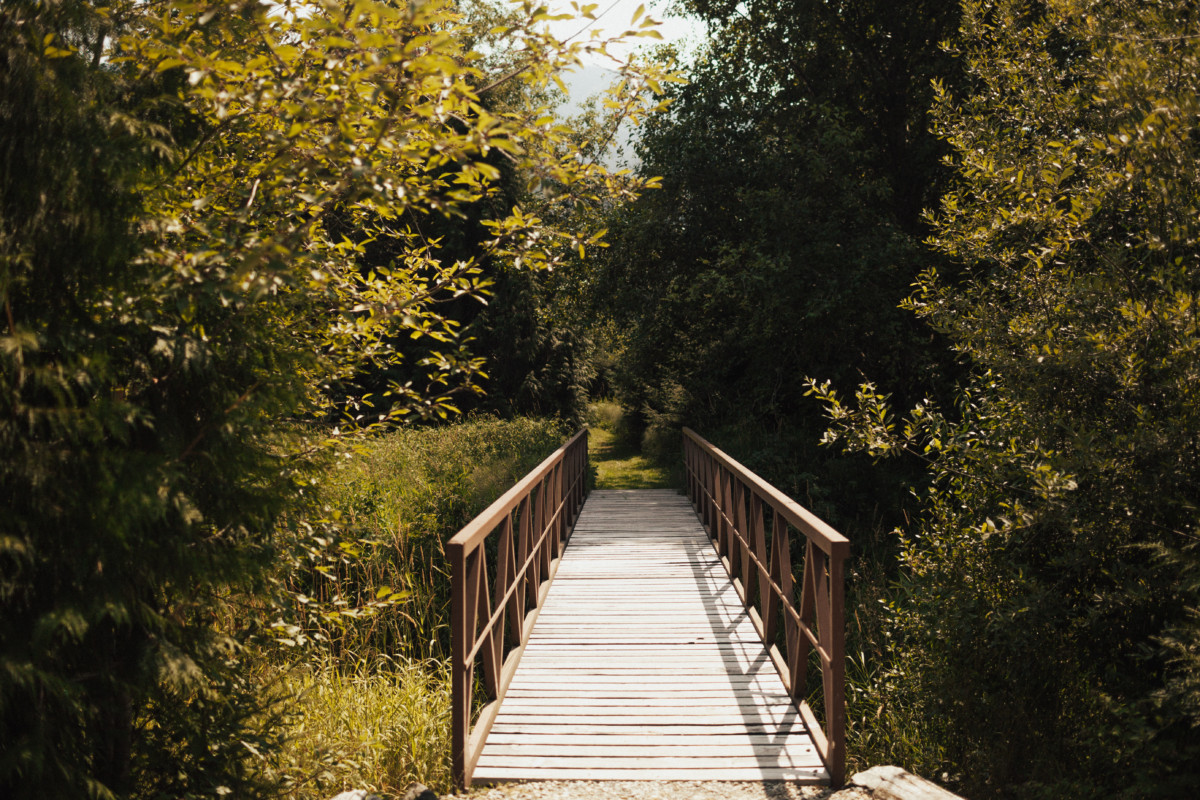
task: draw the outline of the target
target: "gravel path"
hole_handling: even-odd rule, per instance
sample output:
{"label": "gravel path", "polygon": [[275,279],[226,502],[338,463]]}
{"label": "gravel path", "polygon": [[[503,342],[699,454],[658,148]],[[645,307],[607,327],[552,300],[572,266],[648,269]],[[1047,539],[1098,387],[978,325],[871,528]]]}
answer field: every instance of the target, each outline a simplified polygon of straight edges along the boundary
{"label": "gravel path", "polygon": [[847,788],[835,793],[826,788],[807,786],[784,782],[646,781],[539,781],[504,784],[491,788],[474,789],[462,794],[448,796],[445,800],[870,800],[870,793],[858,788]]}

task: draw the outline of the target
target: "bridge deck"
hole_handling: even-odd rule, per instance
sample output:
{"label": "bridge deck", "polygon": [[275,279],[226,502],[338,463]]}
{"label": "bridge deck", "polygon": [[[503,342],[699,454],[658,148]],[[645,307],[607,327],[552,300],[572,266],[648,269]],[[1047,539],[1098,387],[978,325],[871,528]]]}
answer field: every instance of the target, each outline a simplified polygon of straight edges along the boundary
{"label": "bridge deck", "polygon": [[594,491],[587,500],[473,775],[479,781],[520,779],[777,780],[828,783],[829,776],[798,713],[754,629],[724,569],[685,497],[666,491]]}

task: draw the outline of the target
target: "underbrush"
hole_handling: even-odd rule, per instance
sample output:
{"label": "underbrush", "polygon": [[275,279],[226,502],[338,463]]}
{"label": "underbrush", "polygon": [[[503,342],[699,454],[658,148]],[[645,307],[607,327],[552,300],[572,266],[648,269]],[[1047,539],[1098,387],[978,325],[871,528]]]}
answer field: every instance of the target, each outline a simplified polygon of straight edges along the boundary
{"label": "underbrush", "polygon": [[278,762],[290,798],[325,798],[349,788],[364,789],[386,795],[400,795],[412,781],[427,785],[440,794],[452,789],[450,733],[451,704],[449,667],[445,663],[390,658],[371,665],[304,664],[281,675],[281,689],[299,700],[290,718],[290,736]]}
{"label": "underbrush", "polygon": [[335,658],[372,659],[383,655],[425,660],[449,657],[450,576],[443,543],[561,444],[566,430],[556,421],[520,418],[509,420],[482,417],[439,428],[402,429],[365,444],[333,468],[319,491],[325,518],[312,529],[297,530],[292,566],[285,578],[291,596],[297,599],[297,624],[304,636],[325,643]]}
{"label": "underbrush", "polygon": [[616,433],[624,418],[624,411],[617,402],[610,400],[600,400],[589,403],[587,413],[587,422],[590,428],[608,431]]}
{"label": "underbrush", "polygon": [[308,519],[293,520],[279,546],[284,555],[274,580],[284,600],[276,620],[263,620],[267,635],[256,665],[263,685],[280,698],[288,743],[271,762],[290,799],[316,800],[353,787],[400,795],[410,781],[420,781],[440,793],[450,791],[450,573],[444,550],[444,542],[561,444],[567,431],[552,420],[477,418],[442,427],[399,430],[362,443],[332,466],[315,491]]}

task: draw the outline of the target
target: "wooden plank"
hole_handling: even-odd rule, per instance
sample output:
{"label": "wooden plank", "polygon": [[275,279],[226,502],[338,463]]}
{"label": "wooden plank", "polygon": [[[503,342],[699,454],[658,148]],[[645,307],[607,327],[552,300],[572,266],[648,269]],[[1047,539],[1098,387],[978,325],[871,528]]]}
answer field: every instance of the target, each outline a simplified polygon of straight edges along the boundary
{"label": "wooden plank", "polygon": [[697,630],[704,633],[715,633],[724,636],[736,635],[742,637],[753,636],[758,639],[757,630],[748,617],[711,618],[695,617],[686,617],[680,616],[665,616],[657,619],[632,621],[627,625],[622,625],[613,618],[583,618],[576,620],[556,620],[539,628],[534,635],[545,635],[549,632],[566,631],[581,631],[610,632],[616,634],[633,631],[653,634],[658,631],[668,632],[672,630]]}
{"label": "wooden plank", "polygon": [[666,732],[633,734],[620,731],[606,733],[576,734],[568,731],[507,733],[495,731],[489,738],[487,747],[517,745],[538,748],[542,747],[551,748],[581,744],[589,744],[610,746],[665,747],[679,746],[749,748],[766,747],[796,749],[815,749],[812,744],[801,739],[759,732],[730,731],[722,733],[713,733],[706,728],[703,732],[690,733]]}
{"label": "wooden plank", "polygon": [[612,652],[597,656],[595,646],[578,648],[555,647],[539,641],[540,647],[532,648],[528,654],[532,663],[551,663],[555,661],[572,661],[601,664],[624,664],[635,666],[631,661],[639,660],[643,663],[653,660],[678,663],[682,659],[739,664],[769,663],[765,654],[759,655],[748,650],[712,644],[673,645],[664,643],[656,646],[642,646],[634,644],[622,645],[612,644],[609,648]]}
{"label": "wooden plank", "polygon": [[585,506],[482,753],[475,775],[477,780],[578,778],[591,780],[630,779],[798,780],[811,783],[828,782],[828,776],[803,723],[734,588],[686,499],[669,493],[594,493]]}
{"label": "wooden plank", "polygon": [[[579,725],[637,726],[662,724],[663,713],[636,714],[631,713],[574,715],[561,715],[511,712],[505,711],[504,721],[532,725],[562,724]],[[711,713],[707,715],[672,715],[672,722],[676,724],[746,726],[756,725],[765,727],[778,725],[784,722],[795,721],[798,730],[807,730],[797,714],[775,714],[759,712],[744,715],[735,710],[725,713]]]}
{"label": "wooden plank", "polygon": [[[505,766],[512,765],[518,759],[538,758],[551,759],[578,759],[603,760],[603,766],[610,767],[623,766],[618,759],[689,759],[720,760],[726,766],[758,764],[763,765],[821,767],[822,762],[814,747],[790,749],[778,746],[737,746],[729,744],[707,745],[690,744],[676,745],[618,745],[596,744],[548,745],[523,745],[494,744],[489,742],[478,763]],[[551,766],[544,763],[537,766]]]}
{"label": "wooden plank", "polygon": [[738,721],[729,723],[689,724],[604,724],[591,721],[575,721],[561,720],[557,722],[548,721],[540,723],[506,721],[502,723],[496,723],[491,731],[496,734],[533,735],[551,734],[559,736],[576,735],[662,735],[712,736],[725,735],[764,735],[776,738],[786,736],[806,737],[806,730],[801,722],[787,722],[782,724]]}
{"label": "wooden plank", "polygon": [[560,694],[590,694],[608,692],[633,692],[639,694],[662,693],[665,689],[675,693],[747,691],[787,696],[780,685],[760,680],[734,680],[721,677],[714,677],[710,679],[688,681],[683,683],[655,683],[635,678],[625,681],[612,681],[598,682],[594,680],[547,680],[514,682],[510,687],[510,692],[528,692],[543,696],[552,696]]}
{"label": "wooden plank", "polygon": [[576,704],[569,706],[544,706],[528,705],[517,702],[503,710],[508,720],[529,722],[529,718],[561,721],[565,718],[594,723],[607,722],[612,723],[622,720],[645,720],[649,723],[661,722],[663,717],[669,717],[672,723],[721,722],[729,721],[754,722],[781,722],[789,720],[802,721],[796,708],[783,704],[727,703],[698,704],[658,702],[646,702],[633,705],[627,699],[623,705],[620,701],[609,704]]}
{"label": "wooden plank", "polygon": [[[683,768],[702,769],[713,766],[713,759],[708,756],[693,757],[648,755],[644,756],[621,756],[582,752],[578,755],[558,756],[544,756],[524,754],[514,755],[492,755],[485,749],[478,762],[478,767],[495,766],[501,767],[550,768],[573,768],[586,767],[589,762],[603,758],[602,769],[670,769]],[[821,761],[815,753],[792,757],[788,754],[724,756],[720,760],[720,768],[764,768],[822,769]]]}
{"label": "wooden plank", "polygon": [[586,767],[570,768],[491,767],[477,770],[474,778],[478,781],[539,780],[583,780],[712,781],[788,781],[802,784],[827,785],[830,779],[824,768],[815,769],[768,767],[734,768],[718,766],[696,766],[680,769],[658,768],[628,769],[610,769],[595,765]]}
{"label": "wooden plank", "polygon": [[678,663],[685,657],[691,667],[707,666],[712,667],[719,666],[727,671],[766,663],[764,658],[752,660],[744,654],[740,654],[736,652],[702,648],[697,647],[685,653],[673,653],[662,651],[645,651],[630,654],[626,657],[616,656],[601,659],[586,653],[573,654],[565,651],[550,653],[544,651],[528,654],[531,664],[539,666],[547,665],[562,666],[576,665],[581,667],[598,666],[611,666],[618,667],[623,664],[628,664],[631,659],[639,660],[641,666],[655,665],[668,668]]}
{"label": "wooden plank", "polygon": [[563,698],[516,697],[506,700],[504,706],[508,713],[545,713],[557,715],[568,714],[587,715],[602,709],[601,713],[636,712],[651,709],[678,709],[677,715],[704,715],[734,710],[740,713],[798,713],[789,697],[773,697],[755,696],[747,694],[702,698],[681,697],[672,695],[642,698],[576,697],[567,699]]}
{"label": "wooden plank", "polygon": [[[526,696],[562,700],[572,697],[648,697],[665,695],[655,687],[636,682],[596,685],[582,681],[570,686],[566,682],[550,683],[529,683],[515,684],[509,689],[514,697]],[[676,696],[691,697],[703,695],[731,696],[738,695],[773,697],[790,700],[787,694],[776,687],[755,683],[746,682],[732,684],[727,682],[719,683],[715,681],[686,686],[670,694]]]}
{"label": "wooden plank", "polygon": [[[708,651],[719,652],[726,654],[760,658],[766,660],[768,656],[760,643],[738,640],[731,637],[721,637],[710,641],[693,643],[661,643],[631,644],[598,653],[596,646],[588,642],[578,642],[556,643],[545,641],[536,647],[531,645],[530,652],[559,653],[572,653],[595,656],[606,655],[635,656],[643,654],[686,655]],[[531,636],[531,643],[535,640]]]}
{"label": "wooden plank", "polygon": [[772,666],[766,662],[759,661],[732,672],[725,662],[676,666],[669,664],[648,664],[632,665],[618,661],[613,664],[598,664],[586,661],[568,662],[547,662],[540,664],[530,662],[527,674],[574,676],[573,680],[582,680],[585,675],[608,676],[630,675],[636,677],[641,675],[662,677],[679,676],[680,680],[689,680],[690,676],[733,675],[750,677],[767,675]]}

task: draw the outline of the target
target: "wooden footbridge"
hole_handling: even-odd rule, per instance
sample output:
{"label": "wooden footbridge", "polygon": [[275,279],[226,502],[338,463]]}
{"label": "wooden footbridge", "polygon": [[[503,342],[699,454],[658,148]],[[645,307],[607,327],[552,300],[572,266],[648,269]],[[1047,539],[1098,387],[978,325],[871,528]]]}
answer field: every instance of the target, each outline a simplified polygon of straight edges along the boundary
{"label": "wooden footbridge", "polygon": [[[453,569],[453,740],[455,777],[460,784],[520,779],[781,780],[840,785],[844,774],[843,565],[849,542],[836,531],[689,430],[684,430],[687,496],[664,491],[586,491],[587,431],[581,431],[453,538],[447,546]],[[820,695],[820,720],[806,700]]]}

